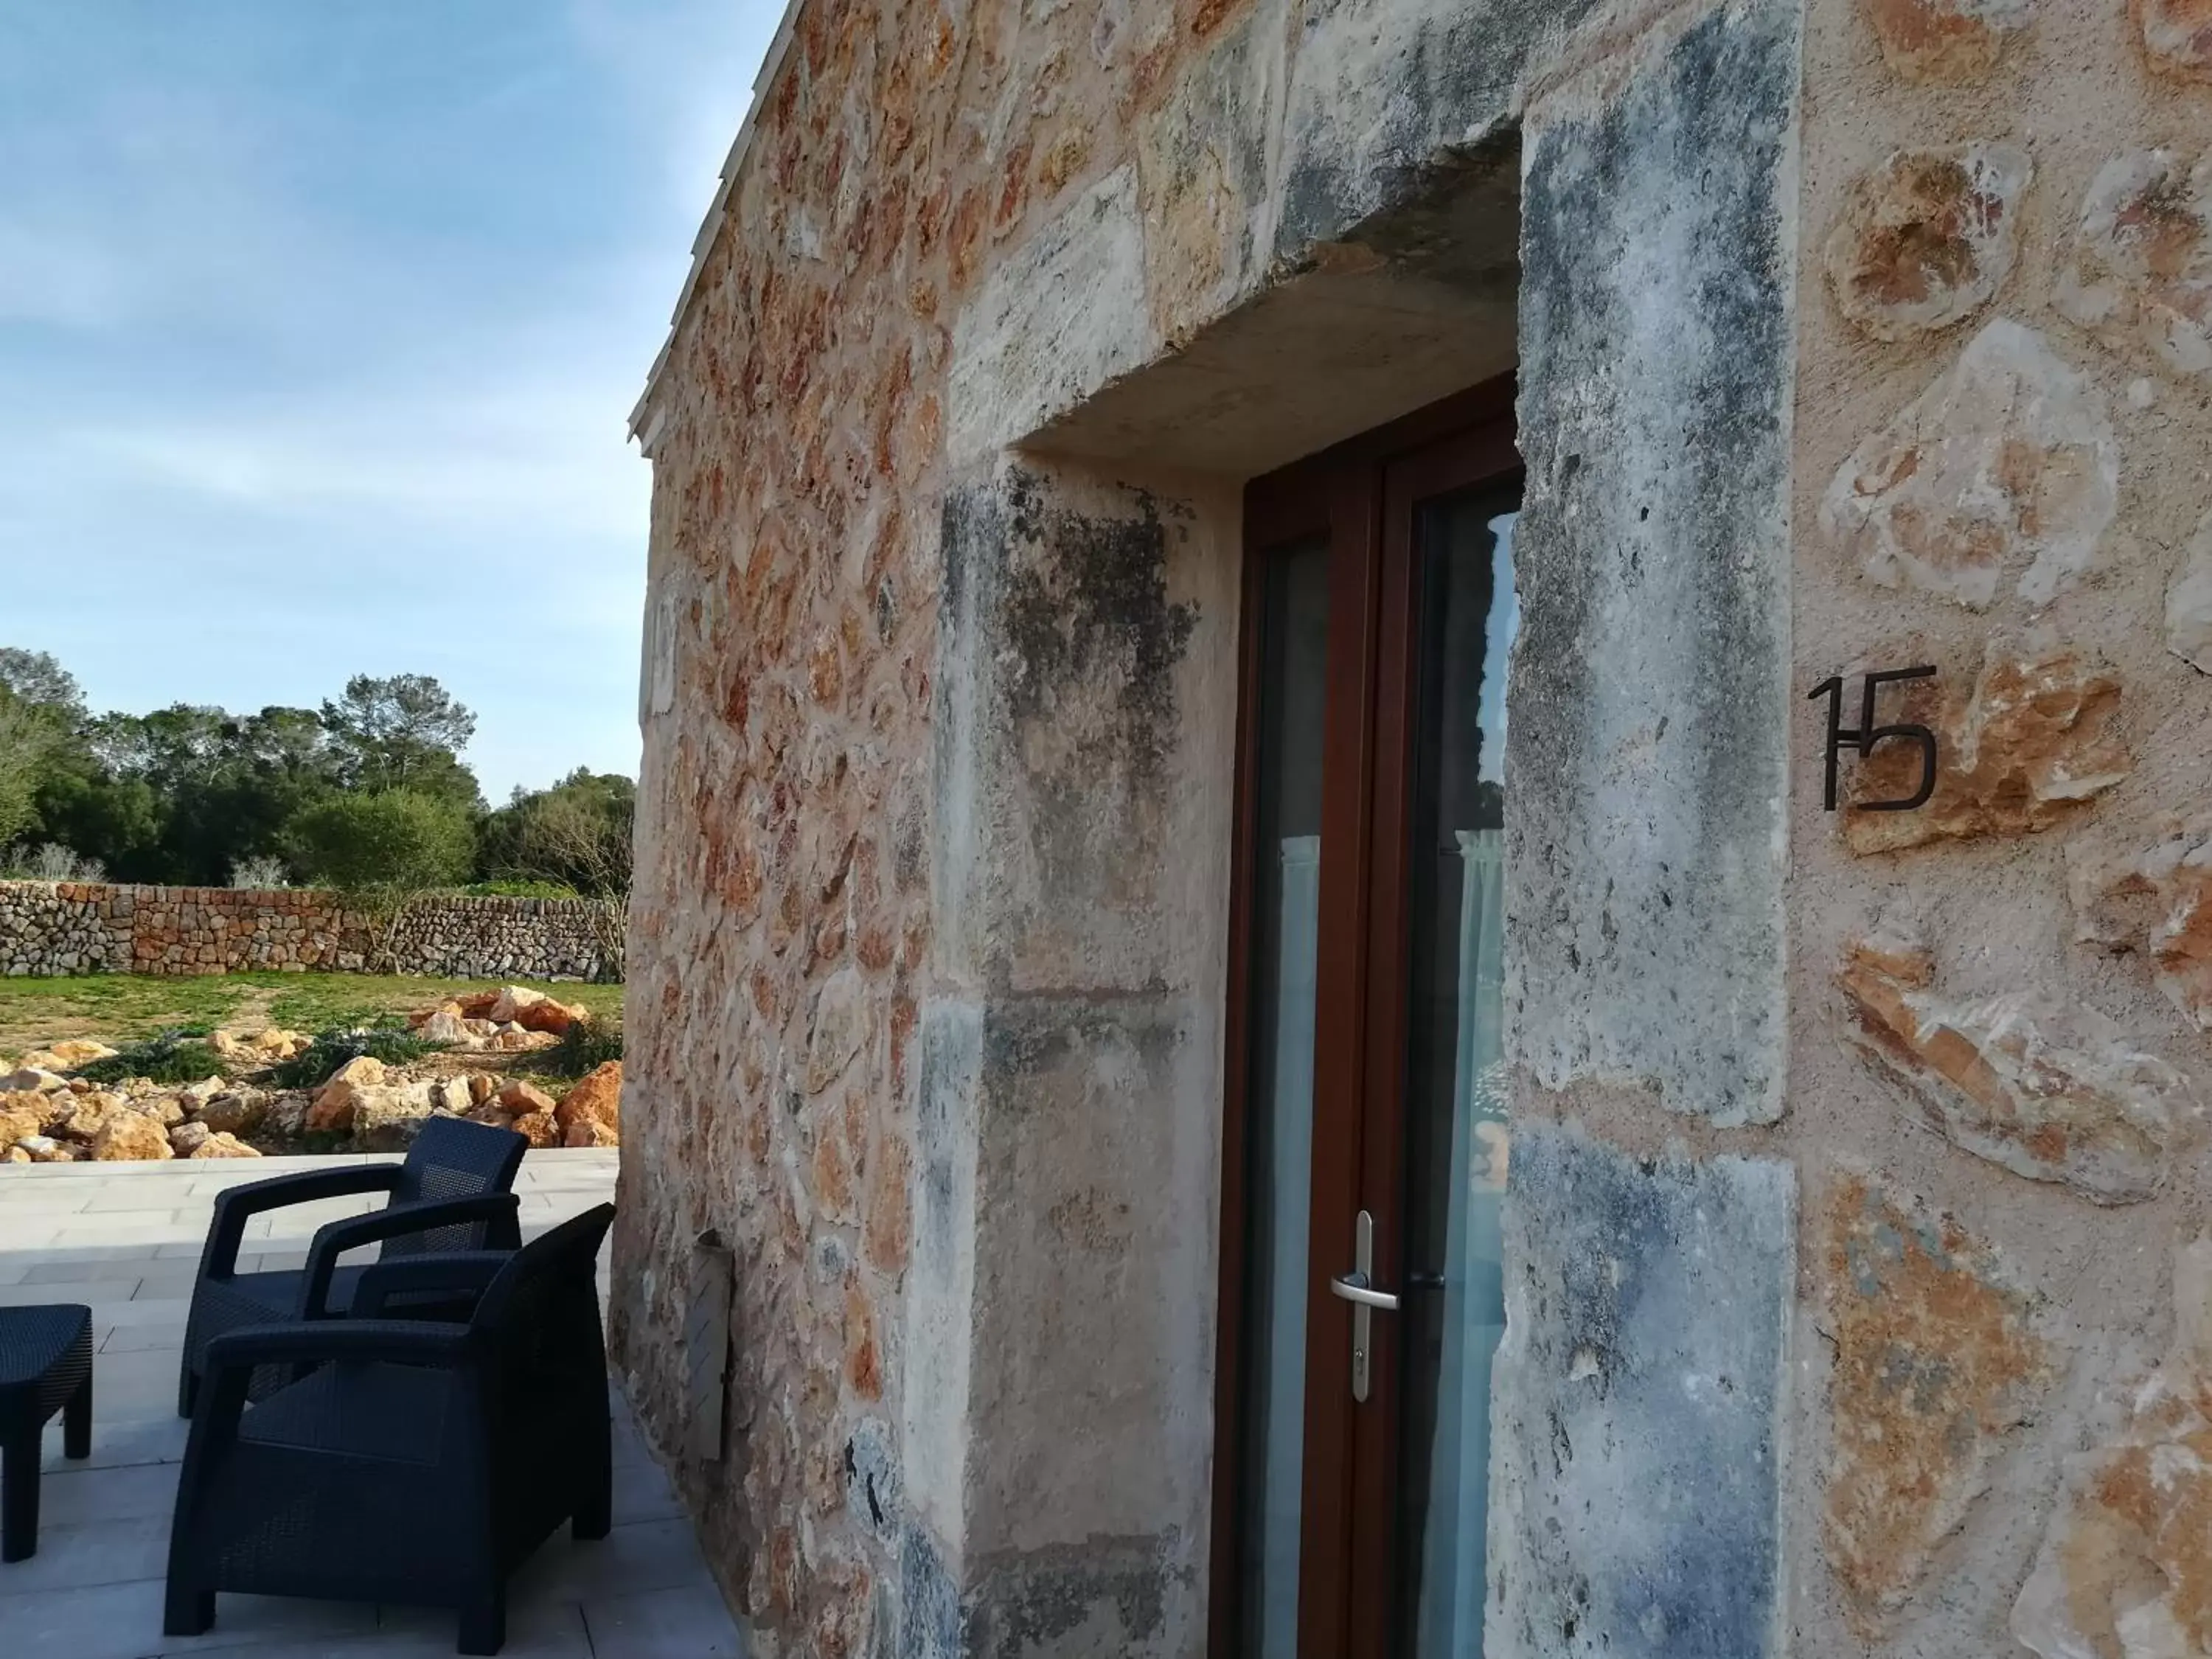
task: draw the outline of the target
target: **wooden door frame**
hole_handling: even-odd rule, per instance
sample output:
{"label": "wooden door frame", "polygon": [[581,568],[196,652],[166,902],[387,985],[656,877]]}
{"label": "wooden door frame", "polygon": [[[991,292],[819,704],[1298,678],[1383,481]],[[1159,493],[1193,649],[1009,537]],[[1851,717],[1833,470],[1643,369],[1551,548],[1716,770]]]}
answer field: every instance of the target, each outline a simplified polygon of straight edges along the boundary
{"label": "wooden door frame", "polygon": [[[1316,1003],[1335,994],[1352,1031],[1315,1055],[1314,1136],[1348,1135],[1358,1157],[1314,1160],[1309,1229],[1311,1261],[1352,1265],[1353,1218],[1361,1193],[1384,1190],[1395,1178],[1395,1144],[1372,1147],[1361,1130],[1366,1100],[1403,1059],[1403,975],[1369,975],[1367,963],[1404,957],[1404,854],[1376,859],[1381,834],[1402,841],[1408,803],[1414,611],[1410,501],[1425,495],[1510,476],[1521,464],[1513,446],[1514,378],[1509,374],[1247,483],[1245,499],[1221,1165],[1209,1640],[1211,1659],[1235,1659],[1241,1624],[1239,1553],[1244,1435],[1238,1414],[1249,1361],[1245,1338],[1251,1020],[1250,981],[1257,798],[1255,769],[1263,655],[1260,624],[1269,558],[1322,537],[1329,544],[1330,622],[1323,726],[1324,787]],[[1371,1528],[1354,1549],[1352,1516],[1388,1494],[1395,1413],[1358,1413],[1350,1398],[1349,1310],[1318,1270],[1309,1273],[1299,1628],[1301,1659],[1333,1659],[1353,1650],[1355,1632],[1388,1629],[1388,1528]],[[1388,1317],[1376,1320],[1372,1398],[1395,1398],[1397,1336]],[[1378,1226],[1378,1279],[1394,1285],[1401,1268],[1395,1227]],[[1337,1501],[1316,1504],[1311,1469],[1327,1463],[1337,1472]]]}

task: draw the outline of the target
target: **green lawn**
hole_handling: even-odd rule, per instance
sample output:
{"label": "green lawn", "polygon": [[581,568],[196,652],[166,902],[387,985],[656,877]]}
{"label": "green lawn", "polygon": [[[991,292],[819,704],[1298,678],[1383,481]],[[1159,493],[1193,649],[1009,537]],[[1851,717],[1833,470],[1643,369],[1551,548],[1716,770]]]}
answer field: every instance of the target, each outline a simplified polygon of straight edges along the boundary
{"label": "green lawn", "polygon": [[[66,1037],[91,1037],[116,1045],[179,1026],[213,1026],[237,1021],[313,1031],[362,1024],[501,981],[340,974],[249,973],[187,977],[107,975],[58,978],[0,978],[0,1056],[12,1056]],[[621,1012],[623,986],[517,981],[602,1016]]]}

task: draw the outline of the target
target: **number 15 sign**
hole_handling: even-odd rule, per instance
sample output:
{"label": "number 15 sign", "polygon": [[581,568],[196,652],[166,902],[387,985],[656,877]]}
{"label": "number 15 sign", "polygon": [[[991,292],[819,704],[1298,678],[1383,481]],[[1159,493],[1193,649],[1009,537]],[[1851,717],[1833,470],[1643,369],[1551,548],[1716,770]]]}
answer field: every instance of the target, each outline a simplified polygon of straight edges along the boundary
{"label": "number 15 sign", "polygon": [[1828,699],[1824,810],[1832,813],[1838,808],[1839,762],[1844,749],[1854,749],[1863,761],[1880,743],[1889,740],[1911,741],[1919,747],[1922,758],[1921,781],[1917,791],[1907,798],[1854,804],[1857,810],[1868,811],[1901,811],[1916,810],[1926,805],[1934,793],[1937,775],[1938,744],[1933,730],[1916,721],[1875,726],[1875,706],[1878,690],[1884,685],[1934,678],[1938,670],[1930,665],[1903,669],[1872,672],[1864,675],[1858,727],[1846,730],[1841,724],[1845,679],[1834,675],[1814,689],[1808,700]]}

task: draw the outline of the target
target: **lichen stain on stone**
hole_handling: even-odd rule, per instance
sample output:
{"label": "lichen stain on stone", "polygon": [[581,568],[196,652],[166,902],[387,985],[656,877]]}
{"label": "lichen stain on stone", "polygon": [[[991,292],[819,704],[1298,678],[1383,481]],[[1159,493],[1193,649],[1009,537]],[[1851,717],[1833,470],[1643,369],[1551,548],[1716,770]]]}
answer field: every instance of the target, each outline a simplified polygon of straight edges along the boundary
{"label": "lichen stain on stone", "polygon": [[1824,1259],[1835,1358],[1830,1389],[1835,1439],[1824,1505],[1824,1544],[1859,1633],[1871,1639],[1924,1572],[1935,1547],[1966,1520],[2005,1435],[2021,1425],[2047,1370],[2045,1346],[2029,1328],[2027,1297],[2000,1283],[1992,1258],[1952,1218],[1924,1218],[1857,1176],[1842,1182],[1827,1206]]}
{"label": "lichen stain on stone", "polygon": [[1953,86],[1984,79],[1996,67],[2010,41],[2027,27],[2033,15],[2033,0],[1863,0],[1863,9],[1889,68],[1903,80]]}
{"label": "lichen stain on stone", "polygon": [[2212,0],[2130,0],[2130,12],[2152,69],[2171,76],[2199,82],[2212,82]]}
{"label": "lichen stain on stone", "polygon": [[2131,1391],[2126,1426],[2111,1443],[2066,1461],[2066,1490],[2053,1515],[2033,1571],[2013,1606],[2011,1634],[2042,1659],[2191,1659],[2212,1651],[2212,1241],[2202,1237],[2177,1254],[2174,1278],[2177,1330],[2164,1365]]}
{"label": "lichen stain on stone", "polygon": [[1846,210],[1830,236],[1825,254],[1829,283],[1841,310],[1860,330],[1878,339],[1897,341],[1949,328],[1990,301],[2009,276],[2017,258],[2016,210],[2033,173],[2027,153],[2012,145],[1975,143],[1940,149],[1899,151],[1856,180]]}
{"label": "lichen stain on stone", "polygon": [[2071,248],[2060,270],[2053,301],[2062,314],[2114,349],[2139,351],[2169,371],[2186,377],[2212,374],[2212,156],[2191,166],[2171,149],[2148,149],[2116,156],[2100,171],[2086,195]]}
{"label": "lichen stain on stone", "polygon": [[2035,834],[2058,825],[2130,775],[2133,760],[2113,727],[2123,695],[2118,674],[2106,665],[2040,632],[2021,639],[1992,639],[1979,672],[1966,685],[1942,676],[1893,687],[1880,712],[1880,720],[1926,724],[1937,736],[1937,774],[1934,794],[1924,806],[1913,811],[1869,811],[1869,803],[1911,798],[1922,778],[1923,750],[1909,740],[1887,739],[1853,769],[1842,818],[1842,837],[1854,855],[1888,853],[1937,841]]}
{"label": "lichen stain on stone", "polygon": [[2002,577],[2015,574],[2020,597],[2035,605],[2046,604],[2091,568],[2118,505],[2118,452],[2104,396],[2092,381],[2056,355],[2036,331],[2000,317],[1983,328],[1954,365],[1882,429],[1864,441],[1836,477],[1821,503],[1820,527],[1857,559],[1868,578],[1885,586],[1911,586],[1983,611],[1996,599]]}
{"label": "lichen stain on stone", "polygon": [[1024,1659],[1037,1654],[1164,1656],[1172,1650],[1167,1618],[1173,1559],[1182,1552],[1173,1534],[1162,1537],[1094,1538],[1079,1545],[1058,1545],[993,1556],[979,1565],[967,1611],[969,1644],[963,1652],[974,1659]]}
{"label": "lichen stain on stone", "polygon": [[2195,1130],[2203,1109],[2191,1081],[2108,1018],[2084,1005],[2024,991],[1973,1001],[1946,999],[1935,988],[1934,958],[1916,939],[1880,932],[1851,941],[1837,975],[1851,1020],[1845,1035],[1884,1076],[1901,1087],[1929,1126],[1959,1147],[2028,1179],[2058,1183],[2096,1203],[2112,1205],[2146,1200],[2160,1191],[2175,1152]]}

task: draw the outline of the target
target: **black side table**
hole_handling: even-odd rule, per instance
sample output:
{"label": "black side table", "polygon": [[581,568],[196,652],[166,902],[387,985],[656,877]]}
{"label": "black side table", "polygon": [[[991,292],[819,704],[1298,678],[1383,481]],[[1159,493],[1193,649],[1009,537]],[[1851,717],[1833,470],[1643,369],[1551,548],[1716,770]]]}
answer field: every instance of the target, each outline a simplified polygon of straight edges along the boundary
{"label": "black side table", "polygon": [[36,1549],[41,1440],[44,1425],[58,1410],[64,1413],[64,1455],[76,1460],[89,1455],[93,1398],[93,1354],[90,1309],[80,1304],[0,1309],[0,1561],[13,1562],[31,1557]]}

